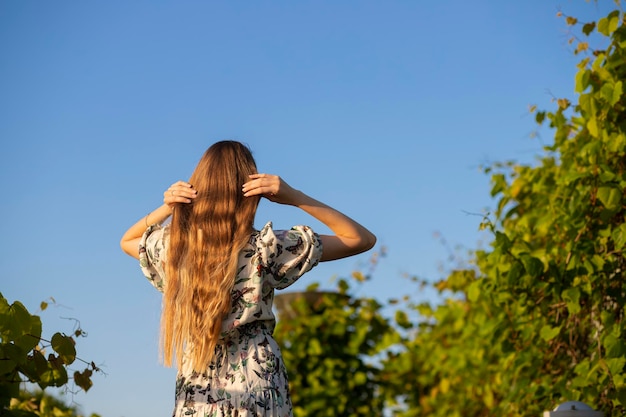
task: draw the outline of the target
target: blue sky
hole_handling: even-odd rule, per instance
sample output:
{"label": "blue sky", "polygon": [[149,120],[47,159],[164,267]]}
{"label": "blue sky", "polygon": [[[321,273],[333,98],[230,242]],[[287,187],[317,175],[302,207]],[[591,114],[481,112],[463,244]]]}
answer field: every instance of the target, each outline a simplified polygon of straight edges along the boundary
{"label": "blue sky", "polygon": [[[161,203],[162,193],[175,180],[188,178],[204,150],[218,139],[238,139],[250,145],[261,171],[278,174],[294,186],[354,217],[373,231],[388,251],[371,280],[358,289],[359,294],[385,299],[410,294],[414,300],[429,300],[434,294],[419,291],[403,277],[412,274],[434,281],[441,277],[440,267],[449,268],[447,249],[434,234],[442,235],[451,247],[476,248],[485,237],[478,234],[479,215],[490,206],[489,179],[478,168],[485,163],[512,159],[529,164],[551,138],[548,130],[540,140],[529,137],[535,126],[527,106],[553,109],[552,97],[573,97],[575,64],[564,21],[556,16],[559,10],[587,21],[604,16],[614,2],[588,3],[580,0],[484,1],[205,1],[130,1],[96,2],[61,1],[47,2],[4,1],[0,5],[0,185],[5,194],[0,209],[3,226],[0,290],[9,301],[21,300],[34,312],[41,301],[53,296],[58,304],[43,313],[44,333],[71,331],[74,324],[63,317],[77,317],[89,336],[78,341],[79,357],[101,364],[107,375],[95,375],[92,391],[73,397],[86,413],[97,412],[104,417],[169,415],[173,405],[174,371],[158,365],[159,294],[143,279],[136,262],[121,252],[118,242],[125,229]],[[330,288],[332,280],[368,263],[366,255],[321,265],[289,289],[299,291],[315,280]],[[297,210],[262,202],[257,227],[272,219],[278,228],[308,223],[321,233],[326,228]]]}

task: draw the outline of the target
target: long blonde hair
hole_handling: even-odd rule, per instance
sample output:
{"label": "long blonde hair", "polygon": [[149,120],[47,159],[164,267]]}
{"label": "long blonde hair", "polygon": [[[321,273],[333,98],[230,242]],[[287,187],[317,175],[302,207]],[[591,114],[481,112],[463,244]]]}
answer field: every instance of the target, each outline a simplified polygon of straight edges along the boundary
{"label": "long blonde hair", "polygon": [[238,264],[238,255],[250,238],[259,197],[243,197],[242,185],[249,180],[248,176],[257,172],[256,165],[249,148],[235,140],[214,143],[203,155],[189,181],[198,194],[191,204],[178,204],[173,211],[166,268],[166,276],[161,323],[161,341],[165,366],[171,366],[174,353],[180,370],[185,347],[190,347],[188,359],[195,371],[204,372],[211,360],[220,335],[222,320],[231,308],[231,296]]}

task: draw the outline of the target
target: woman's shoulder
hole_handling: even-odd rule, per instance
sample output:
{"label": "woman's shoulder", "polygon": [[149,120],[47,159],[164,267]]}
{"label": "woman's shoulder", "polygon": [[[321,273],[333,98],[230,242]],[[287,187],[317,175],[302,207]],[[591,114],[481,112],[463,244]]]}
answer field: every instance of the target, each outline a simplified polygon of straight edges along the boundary
{"label": "woman's shoulder", "polygon": [[284,289],[317,264],[321,258],[322,250],[321,238],[308,226],[295,226],[289,229],[274,229],[272,222],[268,222],[264,227],[257,232],[255,242],[255,247],[251,250],[255,251],[255,259],[262,265],[267,274],[271,286],[278,289]]}
{"label": "woman's shoulder", "polygon": [[150,225],[144,233],[142,239],[142,243],[146,243],[150,242],[154,244],[162,244],[169,239],[170,231],[170,224],[164,224],[156,224]]}
{"label": "woman's shoulder", "polygon": [[265,225],[259,230],[257,232],[259,236],[263,236],[269,233],[273,233],[274,231],[273,226],[273,222],[271,221],[267,221]]}
{"label": "woman's shoulder", "polygon": [[287,229],[275,229],[272,221],[268,221],[261,229],[253,233],[251,243],[260,250],[267,249],[279,249],[285,246],[300,245],[304,242],[307,242],[313,246],[320,246],[319,236],[308,226],[304,225],[297,225]]}
{"label": "woman's shoulder", "polygon": [[276,235],[273,229],[273,225],[272,221],[268,221],[261,229],[256,230],[251,234],[249,244],[255,246],[257,249],[267,246],[268,243],[273,240],[272,238]]}
{"label": "woman's shoulder", "polygon": [[256,231],[253,235],[257,236],[262,238],[266,236],[278,236],[285,235],[291,233],[303,233],[301,232],[310,233],[314,233],[310,227],[306,225],[295,225],[288,229],[275,229],[272,221],[268,221],[262,228]]}
{"label": "woman's shoulder", "polygon": [[296,230],[301,227],[306,227],[304,226],[295,226],[290,229],[275,229],[272,221],[268,221],[262,228],[256,231],[253,235],[254,241],[260,244],[265,245],[273,242],[277,239],[281,240],[280,239],[291,230]]}

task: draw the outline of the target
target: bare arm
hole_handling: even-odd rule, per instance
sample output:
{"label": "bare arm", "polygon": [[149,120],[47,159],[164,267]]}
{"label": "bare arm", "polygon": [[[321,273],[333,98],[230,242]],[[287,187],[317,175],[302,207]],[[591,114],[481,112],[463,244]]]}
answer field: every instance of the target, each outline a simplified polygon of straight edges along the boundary
{"label": "bare arm", "polygon": [[329,227],[335,235],[320,235],[324,250],[320,261],[327,261],[351,256],[371,249],[376,241],[376,237],[364,227],[344,214],[290,186],[278,176],[265,174],[255,174],[250,176],[251,180],[243,186],[244,196],[261,195],[273,202],[294,206],[303,210]]}
{"label": "bare arm", "polygon": [[127,230],[120,241],[120,245],[123,251],[129,255],[137,259],[139,258],[139,243],[144,233],[149,225],[160,223],[164,221],[171,215],[173,205],[177,203],[190,203],[196,196],[196,192],[189,183],[179,181],[170,187],[164,193],[164,204],[139,220]]}

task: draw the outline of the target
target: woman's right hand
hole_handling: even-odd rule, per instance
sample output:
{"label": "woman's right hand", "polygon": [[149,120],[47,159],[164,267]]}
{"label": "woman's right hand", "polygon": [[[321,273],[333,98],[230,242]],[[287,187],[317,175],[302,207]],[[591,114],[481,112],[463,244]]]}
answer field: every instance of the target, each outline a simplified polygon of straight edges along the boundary
{"label": "woman's right hand", "polygon": [[194,189],[192,185],[186,182],[182,181],[178,181],[171,185],[164,193],[164,203],[172,209],[176,204],[181,203],[191,203],[193,199],[197,197],[197,190]]}

